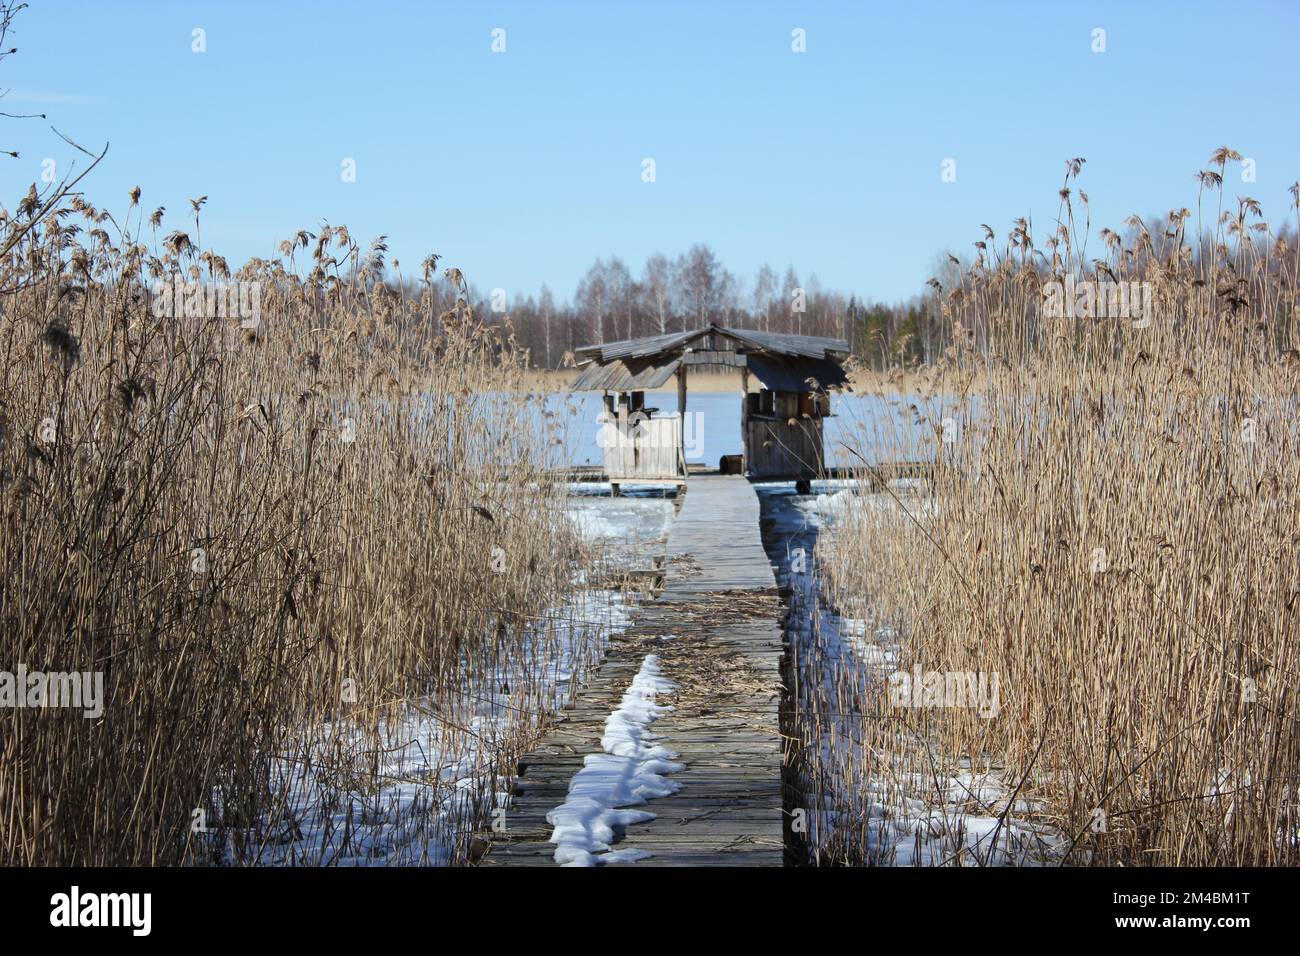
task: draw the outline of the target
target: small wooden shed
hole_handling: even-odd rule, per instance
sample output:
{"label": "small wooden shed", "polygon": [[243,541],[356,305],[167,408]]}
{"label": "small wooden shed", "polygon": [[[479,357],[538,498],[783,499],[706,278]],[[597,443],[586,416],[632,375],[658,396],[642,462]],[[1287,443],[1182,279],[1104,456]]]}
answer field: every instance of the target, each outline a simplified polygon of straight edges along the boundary
{"label": "small wooden shed", "polygon": [[[606,477],[613,483],[640,481],[684,481],[687,474],[683,429],[689,369],[713,366],[740,370],[742,379],[740,416],[743,450],[740,472],[753,479],[796,482],[802,488],[824,471],[823,422],[831,413],[829,391],[848,382],[842,364],[849,354],[847,342],[837,339],[730,328],[712,323],[698,330],[591,345],[576,349],[580,370],[571,388],[606,392],[600,437]],[[645,392],[660,388],[675,376],[677,388],[677,412],[665,414],[645,405]],[[749,390],[749,375],[753,375],[761,387],[755,393]]]}

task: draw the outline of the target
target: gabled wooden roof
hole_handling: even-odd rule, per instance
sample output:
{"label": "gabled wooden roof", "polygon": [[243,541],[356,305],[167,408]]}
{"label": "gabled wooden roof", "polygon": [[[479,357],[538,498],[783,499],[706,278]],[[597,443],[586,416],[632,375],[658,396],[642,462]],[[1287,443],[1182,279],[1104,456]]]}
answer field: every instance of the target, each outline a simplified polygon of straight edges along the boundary
{"label": "gabled wooden roof", "polygon": [[628,339],[580,347],[574,351],[579,355],[605,362],[628,358],[645,358],[683,351],[696,341],[707,336],[721,336],[731,340],[738,346],[737,351],[764,351],[792,357],[822,358],[847,356],[850,348],[845,340],[823,337],[775,333],[721,326],[714,322],[700,329],[633,339]]}
{"label": "gabled wooden roof", "polygon": [[571,387],[575,390],[602,390],[621,391],[654,389],[665,383],[682,364],[708,364],[707,354],[727,355],[724,364],[749,368],[767,387],[782,391],[809,391],[812,387],[827,388],[843,384],[847,380],[839,363],[849,354],[849,346],[843,339],[776,333],[726,327],[711,323],[702,329],[591,345],[576,349],[582,370]]}

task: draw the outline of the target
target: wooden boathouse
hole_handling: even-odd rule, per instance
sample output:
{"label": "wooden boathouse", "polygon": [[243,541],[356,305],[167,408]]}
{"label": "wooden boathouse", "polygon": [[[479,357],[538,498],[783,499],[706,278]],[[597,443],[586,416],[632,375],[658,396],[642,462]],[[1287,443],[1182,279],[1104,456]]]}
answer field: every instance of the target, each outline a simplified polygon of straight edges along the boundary
{"label": "wooden boathouse", "polygon": [[[802,491],[825,470],[824,419],[832,415],[829,391],[848,382],[842,364],[850,352],[847,342],[837,339],[732,328],[712,323],[697,330],[590,345],[576,350],[580,370],[571,388],[576,391],[598,390],[605,392],[598,443],[602,446],[604,473],[617,495],[620,482],[649,481],[686,481],[685,426],[689,369],[710,367],[739,369],[742,377],[740,417],[743,451],[739,462],[719,462],[720,472],[735,471],[753,480],[794,481]],[[666,414],[645,404],[645,395],[676,377],[677,410]],[[759,388],[750,391],[751,373]]]}

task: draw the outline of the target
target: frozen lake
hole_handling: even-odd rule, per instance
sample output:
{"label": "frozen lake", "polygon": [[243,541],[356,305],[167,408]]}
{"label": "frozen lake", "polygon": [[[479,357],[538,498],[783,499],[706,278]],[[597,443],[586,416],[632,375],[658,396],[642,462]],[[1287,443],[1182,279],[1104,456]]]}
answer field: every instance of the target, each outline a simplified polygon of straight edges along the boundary
{"label": "frozen lake", "polygon": [[[849,466],[859,462],[844,446],[848,445],[873,462],[895,458],[900,448],[922,458],[921,450],[934,444],[936,431],[947,417],[960,429],[962,417],[953,398],[935,398],[925,402],[914,396],[881,396],[836,393],[831,397],[833,416],[826,420],[825,445],[828,466]],[[688,393],[687,418],[684,427],[688,462],[716,466],[721,456],[742,453],[740,426],[741,397],[738,392],[713,393]],[[603,398],[599,392],[576,393],[553,393],[546,396],[546,409],[559,426],[558,465],[600,465],[601,449],[597,442]],[[676,393],[646,393],[646,406],[659,409],[655,416],[676,413]]]}

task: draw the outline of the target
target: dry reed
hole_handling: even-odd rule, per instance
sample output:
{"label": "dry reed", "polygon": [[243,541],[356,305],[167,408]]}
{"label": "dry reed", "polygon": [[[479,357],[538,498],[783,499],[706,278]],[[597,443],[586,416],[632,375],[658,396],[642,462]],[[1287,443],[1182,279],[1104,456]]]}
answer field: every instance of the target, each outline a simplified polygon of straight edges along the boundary
{"label": "dry reed", "polygon": [[[867,622],[850,663],[819,647],[804,653],[804,790],[827,822],[816,842],[822,862],[889,862],[899,847],[934,840],[933,864],[1000,860],[1136,865],[1293,865],[1300,861],[1300,747],[1294,691],[1300,663],[1300,439],[1297,429],[1297,251],[1262,221],[1258,204],[1243,196],[1202,235],[1191,234],[1189,209],[1171,211],[1159,235],[1133,217],[1127,239],[1104,229],[1105,259],[1086,258],[1086,194],[1074,192],[1082,162],[1068,163],[1058,225],[1039,253],[1030,223],[1020,219],[999,253],[988,230],[976,265],[938,299],[960,342],[940,367],[924,370],[927,392],[915,397],[912,428],[871,425],[885,459],[925,459],[935,466],[929,495],[889,492],[856,500],[821,549],[827,595],[844,615]],[[1081,280],[1149,282],[1155,305],[1151,325],[1115,318],[1047,318],[1043,313],[1044,286],[1072,272]],[[890,697],[889,673],[917,666],[926,671],[998,674],[1000,709],[992,719],[964,706],[905,707]],[[1219,192],[1232,150],[1217,150],[1199,182]],[[981,842],[971,839],[964,813],[997,821]]]}
{"label": "dry reed", "polygon": [[[546,660],[565,639],[578,667],[595,632],[579,621],[555,621],[581,557],[562,499],[546,475],[551,428],[520,385],[526,362],[507,336],[478,322],[467,303],[464,278],[428,259],[418,293],[403,295],[384,281],[383,239],[364,252],[341,225],[295,235],[272,261],[252,260],[232,276],[223,258],[198,245],[201,200],[194,202],[192,230],[161,234],[162,210],[146,215],[135,189],[122,222],[82,198],[33,193],[0,223],[0,483],[3,487],[0,605],[0,666],[54,672],[103,672],[107,699],[102,720],[67,710],[15,708],[0,714],[0,864],[111,865],[264,860],[266,848],[298,828],[283,768],[305,767],[313,779],[368,793],[378,785],[386,730],[412,699],[422,701],[445,756],[475,752],[480,765],[424,781],[434,804],[466,773],[483,782],[464,812],[480,817],[553,701]],[[260,283],[260,323],[203,314],[158,318],[146,288],[177,280]],[[500,716],[490,740],[472,720],[475,706],[489,698]],[[453,862],[467,850],[457,830],[449,838]]]}

